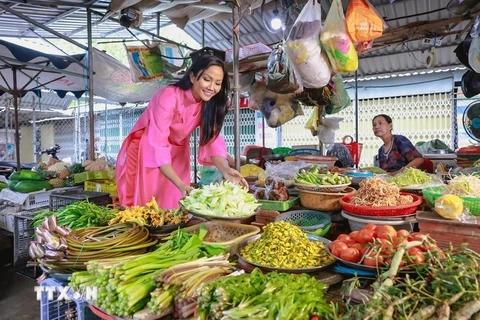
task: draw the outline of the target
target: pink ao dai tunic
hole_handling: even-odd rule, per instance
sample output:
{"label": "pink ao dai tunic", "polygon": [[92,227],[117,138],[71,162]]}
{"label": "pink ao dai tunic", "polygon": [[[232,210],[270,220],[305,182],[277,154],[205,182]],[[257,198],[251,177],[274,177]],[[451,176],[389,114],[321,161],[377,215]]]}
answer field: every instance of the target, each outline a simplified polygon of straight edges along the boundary
{"label": "pink ao dai tunic", "polygon": [[[166,164],[171,164],[176,172],[185,184],[189,184],[191,175],[190,160],[190,134],[201,124],[201,111],[203,103],[196,102],[190,89],[186,91],[174,86],[168,86],[159,90],[152,98],[149,104],[124,141],[118,155],[116,167],[116,180],[119,199],[121,204],[126,206],[145,205],[154,196],[161,208],[176,208],[181,197],[181,192],[160,172],[159,167]],[[198,162],[203,165],[212,165],[211,156],[227,156],[225,140],[220,135],[205,146],[199,146]]]}

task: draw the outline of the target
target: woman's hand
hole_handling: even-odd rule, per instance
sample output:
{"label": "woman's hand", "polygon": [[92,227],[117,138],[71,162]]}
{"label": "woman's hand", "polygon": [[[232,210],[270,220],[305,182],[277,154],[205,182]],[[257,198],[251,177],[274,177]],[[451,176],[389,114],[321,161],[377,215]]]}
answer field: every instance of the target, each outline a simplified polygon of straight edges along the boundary
{"label": "woman's hand", "polygon": [[178,188],[180,191],[182,195],[182,197],[188,196],[193,189],[190,185],[185,184],[181,184]]}
{"label": "woman's hand", "polygon": [[236,170],[232,168],[228,168],[230,169],[224,171],[223,175],[225,179],[226,180],[244,187],[248,189],[249,187],[248,183],[247,182],[244,178],[241,173]]}

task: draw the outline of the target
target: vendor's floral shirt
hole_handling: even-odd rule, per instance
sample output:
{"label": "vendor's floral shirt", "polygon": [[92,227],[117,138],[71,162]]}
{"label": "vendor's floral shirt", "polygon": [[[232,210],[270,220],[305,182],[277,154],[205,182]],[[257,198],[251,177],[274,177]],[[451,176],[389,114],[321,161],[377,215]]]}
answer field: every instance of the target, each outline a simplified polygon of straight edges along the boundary
{"label": "vendor's floral shirt", "polygon": [[416,158],[422,158],[422,156],[409,139],[404,136],[400,135],[394,135],[392,146],[388,152],[384,152],[383,146],[379,148],[378,154],[379,164],[380,168],[388,172],[395,172],[399,170],[410,162]]}

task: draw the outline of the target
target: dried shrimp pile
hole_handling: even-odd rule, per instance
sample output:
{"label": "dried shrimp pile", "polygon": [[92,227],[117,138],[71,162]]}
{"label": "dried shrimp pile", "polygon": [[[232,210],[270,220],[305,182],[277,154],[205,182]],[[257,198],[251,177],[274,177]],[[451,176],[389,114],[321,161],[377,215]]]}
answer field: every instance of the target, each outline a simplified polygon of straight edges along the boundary
{"label": "dried shrimp pile", "polygon": [[360,182],[359,189],[349,203],[361,206],[396,206],[408,204],[413,202],[413,197],[408,195],[400,195],[399,191],[400,191],[399,187],[394,183],[388,183],[377,177],[366,179]]}

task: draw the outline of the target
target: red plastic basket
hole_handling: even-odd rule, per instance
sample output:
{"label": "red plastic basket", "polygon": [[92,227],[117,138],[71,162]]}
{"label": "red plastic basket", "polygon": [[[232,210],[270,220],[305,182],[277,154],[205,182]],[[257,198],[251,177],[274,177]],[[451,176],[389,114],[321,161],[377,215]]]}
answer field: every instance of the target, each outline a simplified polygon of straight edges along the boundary
{"label": "red plastic basket", "polygon": [[376,207],[370,206],[362,206],[351,204],[350,203],[351,198],[356,194],[354,193],[345,195],[338,201],[342,206],[346,212],[353,214],[364,216],[400,216],[412,214],[416,212],[418,206],[421,204],[422,200],[418,195],[407,193],[400,192],[401,195],[409,195],[413,197],[413,203],[397,206],[380,206]]}

